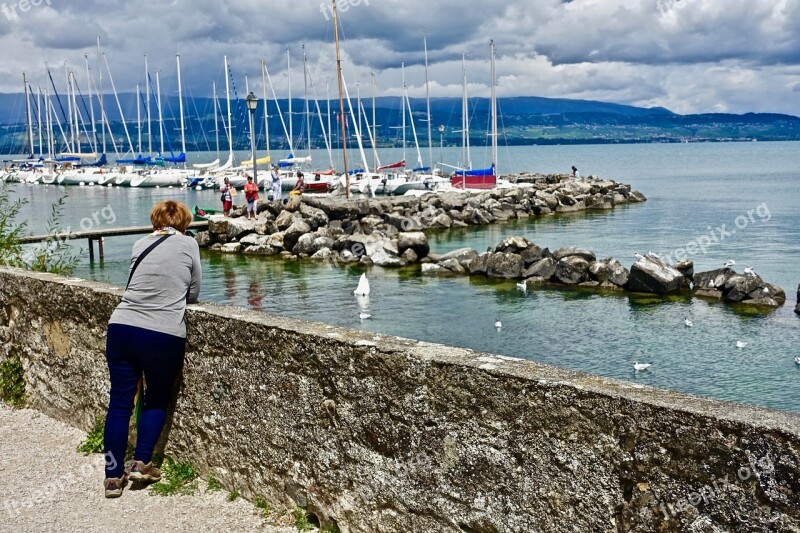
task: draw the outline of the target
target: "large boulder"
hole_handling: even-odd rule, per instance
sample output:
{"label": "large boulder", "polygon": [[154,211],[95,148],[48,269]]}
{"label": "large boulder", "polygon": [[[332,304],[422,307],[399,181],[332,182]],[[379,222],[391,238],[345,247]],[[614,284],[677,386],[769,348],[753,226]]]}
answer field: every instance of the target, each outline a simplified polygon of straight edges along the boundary
{"label": "large boulder", "polygon": [[625,286],[628,281],[630,273],[619,261],[613,258],[608,258],[590,263],[589,270],[589,275],[591,279],[600,283],[608,282],[614,285],[621,287]]}
{"label": "large boulder", "polygon": [[318,228],[327,226],[329,222],[329,217],[323,210],[309,205],[304,202],[299,205],[299,212],[314,230]]}
{"label": "large boulder", "polygon": [[413,249],[418,258],[426,257],[430,251],[430,247],[426,235],[422,232],[401,232],[398,236],[397,244],[398,250],[401,255],[408,249]]}
{"label": "large boulder", "polygon": [[289,228],[284,231],[284,248],[287,250],[292,250],[297,243],[301,236],[310,232],[311,228],[308,223],[301,219],[296,219]]}
{"label": "large boulder", "polygon": [[499,277],[509,279],[521,277],[524,267],[524,262],[522,258],[519,254],[509,253],[493,253],[489,261],[487,271],[487,275],[493,277]]}
{"label": "large boulder", "polygon": [[498,253],[513,253],[518,254],[524,250],[531,246],[536,246],[526,238],[517,236],[506,237],[497,247],[493,250]]}
{"label": "large boulder", "polygon": [[305,254],[310,256],[314,254],[317,250],[314,246],[315,236],[313,233],[305,233],[300,236],[295,245],[292,249],[292,253],[296,255]]}
{"label": "large boulder", "polygon": [[551,257],[545,257],[532,265],[523,272],[523,278],[537,277],[547,279],[549,279],[555,275],[556,269],[556,261]]}
{"label": "large boulder", "polygon": [[542,248],[535,244],[532,243],[519,253],[523,257],[526,267],[528,267],[546,257],[550,257],[552,252],[547,248]]}
{"label": "large boulder", "polygon": [[472,275],[486,275],[489,267],[489,263],[491,259],[494,254],[490,252],[485,252],[477,256],[470,262],[469,267],[469,273]]}
{"label": "large boulder", "polygon": [[656,258],[647,257],[636,262],[631,269],[627,289],[636,292],[666,294],[688,288],[688,281],[684,275],[673,267]]}
{"label": "large boulder", "polygon": [[679,271],[690,281],[692,281],[694,276],[694,264],[692,260],[685,260],[679,262],[674,265],[674,268]]}
{"label": "large boulder", "polygon": [[740,274],[736,274],[728,278],[722,289],[724,293],[724,300],[730,302],[741,302],[750,298],[749,294],[759,291],[764,287],[765,283],[759,276],[744,275]]}
{"label": "large boulder", "polygon": [[301,218],[301,215],[291,212],[287,210],[283,210],[277,217],[275,221],[276,225],[280,231],[284,231],[290,227],[294,222],[297,218]]}
{"label": "large boulder", "polygon": [[588,262],[591,262],[596,260],[595,254],[589,250],[576,247],[564,247],[557,250],[553,253],[553,257],[557,262],[567,257],[576,256],[581,258]]}
{"label": "large boulder", "polygon": [[453,223],[452,219],[448,215],[441,213],[433,218],[430,222],[430,227],[435,228],[442,229],[451,227]]}
{"label": "large boulder", "polygon": [[384,214],[383,219],[386,224],[394,227],[401,232],[420,228],[412,218],[404,216],[401,214],[392,212]]}
{"label": "large boulder", "polygon": [[255,226],[256,222],[254,219],[239,218],[229,219],[227,229],[228,241],[238,240],[247,235],[255,232]]}
{"label": "large boulder", "polygon": [[441,262],[449,260],[454,259],[459,262],[462,266],[469,261],[475,259],[478,255],[477,251],[471,248],[461,248],[438,256],[438,261]]}
{"label": "large boulder", "polygon": [[562,283],[572,285],[581,283],[588,280],[589,262],[579,255],[570,255],[559,260],[555,266],[555,278]]}
{"label": "large boulder", "polygon": [[438,263],[441,267],[445,268],[453,273],[462,274],[466,271],[464,267],[459,263],[459,261],[453,258],[451,258]]}
{"label": "large boulder", "polygon": [[693,277],[692,283],[694,291],[701,290],[716,290],[721,292],[730,277],[736,275],[735,271],[729,268],[723,268],[710,271],[696,273]]}

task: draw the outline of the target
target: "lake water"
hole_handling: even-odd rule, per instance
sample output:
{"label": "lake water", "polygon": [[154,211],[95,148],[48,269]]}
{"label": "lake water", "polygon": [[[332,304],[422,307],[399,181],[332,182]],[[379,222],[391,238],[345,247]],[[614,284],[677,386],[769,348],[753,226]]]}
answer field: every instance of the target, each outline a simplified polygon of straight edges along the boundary
{"label": "lake water", "polygon": [[[526,170],[565,173],[574,163],[584,175],[593,174],[628,183],[648,196],[648,202],[605,212],[541,218],[518,223],[428,233],[433,251],[443,252],[467,245],[481,251],[511,235],[521,235],[551,249],[571,245],[593,249],[599,257],[614,256],[630,267],[635,252],[655,251],[665,255],[686,248],[698,271],[720,267],[726,259],[735,259],[738,272],[750,264],[763,278],[786,289],[788,304],[771,313],[755,313],[695,298],[646,298],[568,290],[541,289],[524,294],[511,282],[501,283],[479,278],[422,278],[415,267],[396,270],[355,266],[332,267],[311,262],[284,262],[279,259],[220,255],[204,251],[202,300],[245,307],[262,311],[523,358],[585,372],[722,399],[800,412],[800,366],[792,361],[800,352],[800,318],[794,314],[795,292],[800,281],[800,143],[733,143],[518,147],[500,149],[500,173]],[[147,224],[150,205],[163,198],[178,198],[190,205],[217,205],[216,192],[158,189],[70,188],[63,225],[78,229]],[[107,239],[105,263],[90,265],[85,258],[75,272],[79,276],[124,286],[133,237]],[[41,231],[52,202],[65,190],[58,187],[13,185],[15,193],[30,200],[24,211],[32,230]],[[373,317],[361,322],[359,305],[352,293],[360,274],[366,271],[373,288],[367,310]],[[633,374],[633,360],[653,363],[649,371]],[[401,158],[399,151],[381,151],[384,162]],[[486,156],[480,148],[472,154],[476,166],[481,166]],[[459,150],[444,148],[444,158],[457,159]],[[194,161],[215,159],[207,154],[193,154]],[[695,327],[685,328],[683,318],[692,318]],[[749,342],[745,349],[736,349],[736,340]],[[316,153],[315,161],[327,161],[324,153]],[[493,325],[497,319],[504,324],[498,333]]]}

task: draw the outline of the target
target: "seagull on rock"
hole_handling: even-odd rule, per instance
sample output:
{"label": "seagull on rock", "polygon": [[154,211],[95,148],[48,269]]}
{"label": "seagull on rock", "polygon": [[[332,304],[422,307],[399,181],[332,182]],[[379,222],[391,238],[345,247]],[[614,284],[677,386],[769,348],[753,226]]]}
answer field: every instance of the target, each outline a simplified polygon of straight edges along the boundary
{"label": "seagull on rock", "polygon": [[634,256],[638,261],[642,261],[644,260],[644,256],[641,254],[637,252],[634,255]]}
{"label": "seagull on rock", "polygon": [[365,320],[371,318],[372,315],[364,312],[359,313],[359,315],[360,320]]}
{"label": "seagull on rock", "polygon": [[745,341],[737,340],[736,343],[736,347],[740,349],[746,348],[745,347],[749,344]]}
{"label": "seagull on rock", "polygon": [[494,327],[499,331],[502,327],[502,324],[500,320],[498,320],[494,323]]}
{"label": "seagull on rock", "polygon": [[735,265],[737,263],[733,260],[727,260],[724,264],[723,266],[726,268],[729,268]]}
{"label": "seagull on rock", "polygon": [[649,363],[638,363],[640,362],[634,360],[633,365],[635,372],[644,371],[648,369],[653,365]]}
{"label": "seagull on rock", "polygon": [[650,251],[647,254],[648,257],[656,259],[660,259],[660,256],[654,252]]}
{"label": "seagull on rock", "polygon": [[360,277],[358,285],[354,292],[355,295],[360,296],[366,296],[370,294],[370,288],[368,280],[365,273],[362,273],[361,277]]}
{"label": "seagull on rock", "polygon": [[684,321],[685,326],[687,327],[691,327],[693,326],[693,322],[689,318],[685,318]]}
{"label": "seagull on rock", "polygon": [[751,276],[752,277],[756,277],[758,276],[751,266],[747,266],[744,270],[745,275]]}

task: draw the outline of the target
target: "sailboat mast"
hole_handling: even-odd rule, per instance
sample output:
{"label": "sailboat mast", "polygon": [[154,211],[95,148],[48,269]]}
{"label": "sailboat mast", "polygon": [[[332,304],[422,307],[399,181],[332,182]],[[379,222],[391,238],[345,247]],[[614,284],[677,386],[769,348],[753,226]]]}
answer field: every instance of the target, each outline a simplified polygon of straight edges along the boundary
{"label": "sailboat mast", "polygon": [[229,153],[229,160],[233,161],[232,132],[232,118],[230,96],[230,77],[227,56],[224,56],[225,67],[226,87],[227,113],[227,125],[226,127],[228,135]]}
{"label": "sailboat mast", "polygon": [[75,143],[73,117],[71,89],[71,79],[68,72],[67,61],[64,62],[67,93],[66,97],[68,105],[67,114],[68,115],[67,122],[69,127],[70,137],[68,150],[71,152],[75,152],[74,145]]}
{"label": "sailboat mast", "polygon": [[497,142],[497,116],[496,93],[496,81],[495,60],[496,52],[494,42],[493,40],[490,41],[491,63],[491,120],[492,160],[492,165],[494,168],[494,175],[497,176],[496,169],[498,155]]}
{"label": "sailboat mast", "polygon": [[374,165],[377,170],[378,167],[377,141],[376,128],[376,77],[375,73],[371,73],[372,83],[372,131],[373,147]]}
{"label": "sailboat mast", "polygon": [[164,151],[164,129],[163,124],[162,105],[161,101],[160,80],[160,71],[156,70],[156,101],[158,112],[158,117],[160,145],[160,150],[159,154],[163,157]]}
{"label": "sailboat mast", "polygon": [[334,26],[336,57],[339,98],[339,119],[341,130],[341,138],[343,161],[345,180],[345,195],[349,200],[350,190],[350,182],[347,163],[346,144],[346,140],[343,90],[343,82],[340,53],[338,23],[338,15],[336,5],[336,0],[332,0],[332,10]]}
{"label": "sailboat mast", "polygon": [[149,74],[147,53],[144,54],[145,65],[145,90],[146,98],[145,102],[147,123],[148,147],[148,154],[152,154],[152,136],[150,96],[150,92]]}
{"label": "sailboat mast", "polygon": [[213,99],[214,117],[215,137],[216,145],[217,159],[219,159],[219,129],[217,107],[218,104],[217,99],[216,86],[215,81],[212,81],[212,91]]}
{"label": "sailboat mast", "polygon": [[262,83],[264,107],[265,135],[265,139],[267,158],[271,161],[269,126],[268,103],[266,82],[265,67],[264,59],[262,57],[261,62],[261,67]]}
{"label": "sailboat mast", "polygon": [[103,77],[102,72],[102,66],[100,63],[101,52],[100,51],[100,39],[98,35],[97,40],[97,56],[99,79],[99,87],[98,96],[100,107],[102,138],[102,153],[106,153],[106,130],[102,127],[103,117],[105,116],[104,103]]}
{"label": "sailboat mast", "polygon": [[433,156],[432,134],[431,113],[429,89],[428,64],[427,37],[425,34],[424,39],[424,51],[425,73],[426,102],[427,112],[427,129],[429,153],[429,163],[432,171],[434,165]]}
{"label": "sailboat mast", "polygon": [[181,143],[181,153],[185,154],[186,150],[185,141],[185,131],[184,116],[183,103],[182,92],[181,77],[180,54],[177,54],[176,57],[177,65],[178,87],[180,121]]}
{"label": "sailboat mast", "polygon": [[72,84],[73,91],[72,92],[73,110],[74,116],[75,138],[75,147],[77,152],[80,153],[82,152],[80,136],[80,128],[79,111],[77,101],[77,81],[76,83],[74,72],[70,71],[70,77]]}
{"label": "sailboat mast", "polygon": [[290,151],[292,151],[293,141],[293,126],[292,103],[291,76],[291,70],[290,51],[287,47],[286,54],[287,52],[287,71],[288,93],[288,110],[290,147]]}
{"label": "sailboat mast", "polygon": [[136,86],[137,100],[137,119],[138,141],[138,153],[141,154],[142,152],[142,135],[141,112],[140,98],[141,99],[140,85],[138,82]]}
{"label": "sailboat mast", "polygon": [[28,84],[26,75],[23,71],[24,96],[25,100],[26,117],[28,134],[28,144],[30,148],[29,152],[31,155],[34,153],[33,144],[33,140],[31,120],[31,116],[30,103],[28,97]]}
{"label": "sailboat mast", "polygon": [[49,94],[49,89],[46,85],[45,90],[45,105],[47,114],[46,117],[47,141],[48,143],[48,152],[50,157],[53,158],[55,157],[54,150],[54,144],[52,127],[52,123],[51,106]]}
{"label": "sailboat mast", "polygon": [[39,157],[43,156],[42,135],[42,127],[41,104],[41,89],[38,85],[37,88],[36,106],[37,112],[37,125],[38,137]]}
{"label": "sailboat mast", "polygon": [[89,141],[92,143],[93,151],[97,152],[97,143],[96,124],[93,101],[89,64],[88,57],[88,53],[84,53],[87,78],[88,104],[89,102],[91,125],[92,137]]}
{"label": "sailboat mast", "polygon": [[462,89],[463,93],[462,108],[462,134],[463,160],[462,167],[468,170],[472,169],[470,150],[469,121],[469,114],[467,88],[467,82],[465,62],[465,54],[462,54]]}
{"label": "sailboat mast", "polygon": [[308,76],[307,57],[305,51],[305,44],[302,44],[304,72],[304,88],[305,110],[306,124],[308,148],[308,155],[311,156],[311,125],[309,105],[308,84]]}
{"label": "sailboat mast", "polygon": [[[326,80],[326,92],[327,114],[327,128],[328,138],[330,141],[331,146],[333,142],[332,136],[331,123],[330,81],[328,77]],[[333,170],[334,166],[332,155],[332,153],[329,149],[330,168]]]}
{"label": "sailboat mast", "polygon": [[404,162],[406,158],[406,102],[404,97],[406,86],[405,80],[404,65],[404,62],[401,63],[401,69],[402,87],[401,92],[402,114],[402,158]]}
{"label": "sailboat mast", "polygon": [[[107,57],[103,53],[103,57],[108,74],[112,89],[120,116],[128,144],[130,152],[133,152],[133,146],[125,120],[124,115],[115,85],[108,62]],[[109,129],[109,133],[112,138],[112,143],[114,143],[113,134],[110,128],[110,122],[107,116],[105,116],[106,124]],[[115,150],[116,153],[116,144],[114,144]]]}

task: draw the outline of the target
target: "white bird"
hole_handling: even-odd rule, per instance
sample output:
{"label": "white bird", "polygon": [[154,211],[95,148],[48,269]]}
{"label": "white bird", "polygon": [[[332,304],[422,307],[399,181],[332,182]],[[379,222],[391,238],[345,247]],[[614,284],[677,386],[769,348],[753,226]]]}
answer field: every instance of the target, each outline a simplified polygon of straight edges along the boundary
{"label": "white bird", "polygon": [[633,364],[634,369],[636,372],[641,371],[647,370],[648,368],[652,366],[652,364],[646,363],[639,363],[638,361],[634,361]]}
{"label": "white bird", "polygon": [[727,260],[724,264],[723,266],[726,268],[729,268],[735,265],[737,263],[733,260]]}
{"label": "white bird", "polygon": [[517,288],[518,288],[524,293],[528,292],[527,291],[527,286],[526,282],[522,281],[516,284]]}
{"label": "white bird", "polygon": [[361,277],[360,277],[358,285],[354,292],[355,295],[361,296],[365,296],[370,294],[370,288],[368,280],[365,273],[362,273]]}
{"label": "white bird", "polygon": [[359,314],[359,318],[363,321],[363,320],[371,318],[372,315],[364,312],[362,312]]}
{"label": "white bird", "polygon": [[497,330],[500,330],[502,328],[502,324],[501,321],[497,320],[494,325]]}
{"label": "white bird", "polygon": [[684,320],[685,326],[690,327],[694,326],[693,325],[693,321],[688,318],[685,318]]}
{"label": "white bird", "polygon": [[769,292],[769,287],[766,286],[764,287],[762,292],[766,294],[770,293]]}
{"label": "white bird", "polygon": [[714,288],[716,287],[716,283],[714,279],[712,279],[711,281],[710,279],[709,286],[710,288]]}
{"label": "white bird", "polygon": [[640,261],[644,260],[644,256],[641,254],[637,252],[634,255],[635,258],[639,261]]}
{"label": "white bird", "polygon": [[745,341],[737,340],[736,343],[736,347],[740,349],[746,348],[745,347],[749,344]]}
{"label": "white bird", "polygon": [[751,266],[747,266],[744,270],[744,273],[749,276],[756,277],[757,275],[756,273]]}
{"label": "white bird", "polygon": [[794,360],[796,364],[800,365],[800,356],[795,356]]}
{"label": "white bird", "polygon": [[647,256],[652,258],[659,259],[660,259],[660,256],[654,252],[650,251],[647,254]]}

